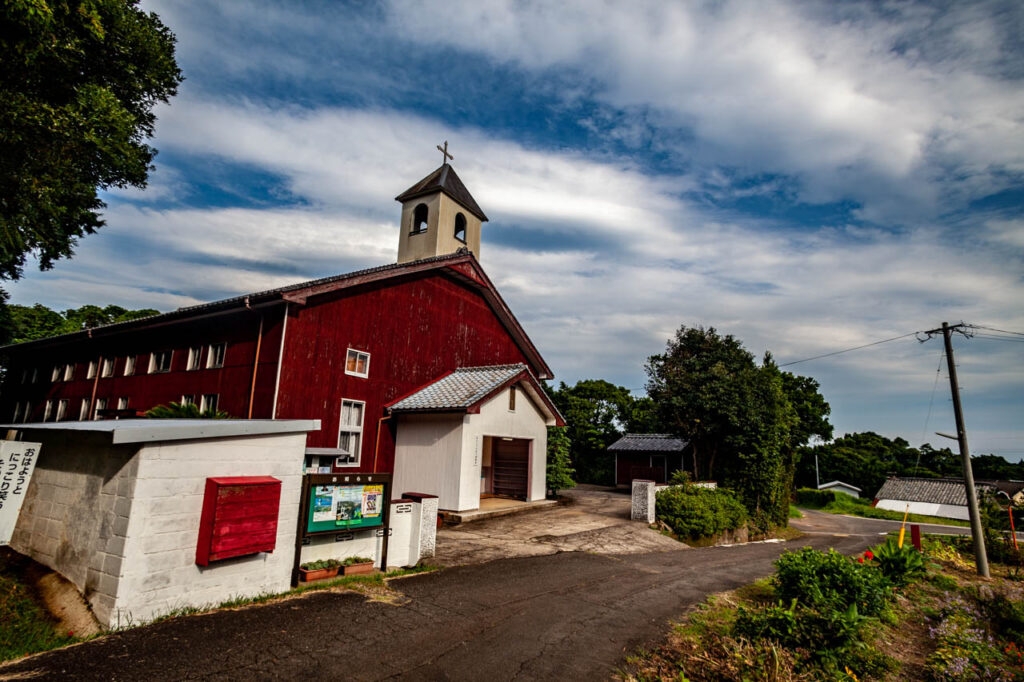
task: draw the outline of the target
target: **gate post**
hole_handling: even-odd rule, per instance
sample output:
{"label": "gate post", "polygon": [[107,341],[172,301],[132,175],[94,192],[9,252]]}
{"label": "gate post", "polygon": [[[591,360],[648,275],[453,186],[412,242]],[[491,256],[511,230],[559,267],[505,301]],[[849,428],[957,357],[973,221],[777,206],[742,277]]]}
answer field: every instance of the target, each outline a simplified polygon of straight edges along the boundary
{"label": "gate post", "polygon": [[631,520],[642,520],[649,524],[653,524],[655,520],[655,493],[656,485],[654,481],[637,479],[632,481],[632,492],[631,515]]}

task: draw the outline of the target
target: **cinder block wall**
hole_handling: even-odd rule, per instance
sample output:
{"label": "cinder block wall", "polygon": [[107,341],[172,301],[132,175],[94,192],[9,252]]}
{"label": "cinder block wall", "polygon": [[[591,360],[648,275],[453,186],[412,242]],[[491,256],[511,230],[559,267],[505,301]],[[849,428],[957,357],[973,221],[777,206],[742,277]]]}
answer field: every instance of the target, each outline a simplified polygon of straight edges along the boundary
{"label": "cinder block wall", "polygon": [[111,446],[108,434],[55,432],[39,430],[31,433],[31,440],[41,442],[40,454],[11,542],[13,548],[67,577],[83,594],[102,624],[109,623],[115,603],[125,550],[136,475],[139,463],[138,446]]}

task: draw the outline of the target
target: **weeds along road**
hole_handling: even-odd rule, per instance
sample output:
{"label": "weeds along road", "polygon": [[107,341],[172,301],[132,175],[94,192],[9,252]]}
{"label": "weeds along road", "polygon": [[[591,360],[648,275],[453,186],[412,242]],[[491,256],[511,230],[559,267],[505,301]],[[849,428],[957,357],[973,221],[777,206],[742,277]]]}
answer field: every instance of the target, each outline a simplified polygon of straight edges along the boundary
{"label": "weeds along road", "polygon": [[[710,594],[735,588],[773,572],[772,562],[783,550],[809,546],[854,554],[879,541],[877,530],[834,536],[826,532],[817,518],[815,533],[796,541],[612,556],[573,552],[493,561],[390,582],[402,596],[400,605],[371,601],[358,594],[321,592],[265,605],[174,619],[130,630],[0,667],[0,678],[125,680],[236,679],[434,679],[479,680],[607,678],[634,648],[663,640],[670,622]],[[851,533],[847,523],[837,532]]]}

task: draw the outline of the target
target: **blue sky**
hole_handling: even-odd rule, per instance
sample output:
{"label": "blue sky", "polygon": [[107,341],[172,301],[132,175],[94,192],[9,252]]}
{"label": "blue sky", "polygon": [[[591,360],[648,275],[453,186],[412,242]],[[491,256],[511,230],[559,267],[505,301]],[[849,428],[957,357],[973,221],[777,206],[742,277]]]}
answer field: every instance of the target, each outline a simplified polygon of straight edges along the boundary
{"label": "blue sky", "polygon": [[[379,3],[145,2],[176,34],[185,83],[171,104],[158,110],[156,170],[147,189],[108,192],[107,227],[82,241],[74,258],[11,286],[12,301],[66,307],[92,303],[170,308],[394,261],[399,207],[392,198],[439,165],[438,143],[448,139],[457,171],[488,215],[480,260],[562,381],[599,377],[639,390],[645,383],[643,364],[680,325],[710,325],[740,338],[757,356],[769,350],[783,363],[961,320],[1000,329],[1024,332],[1024,51],[1019,3],[756,3],[405,1]],[[791,367],[820,380],[838,433],[866,430],[939,444],[932,432],[954,430],[945,372],[936,379],[942,344],[908,339]],[[972,451],[1024,456],[1024,336],[956,340]]]}

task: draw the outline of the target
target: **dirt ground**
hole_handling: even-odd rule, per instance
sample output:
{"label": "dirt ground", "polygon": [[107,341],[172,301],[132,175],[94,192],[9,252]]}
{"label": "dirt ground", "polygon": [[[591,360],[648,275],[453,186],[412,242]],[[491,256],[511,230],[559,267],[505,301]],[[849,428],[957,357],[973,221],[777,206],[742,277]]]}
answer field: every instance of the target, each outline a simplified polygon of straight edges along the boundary
{"label": "dirt ground", "polygon": [[569,504],[537,511],[462,524],[439,531],[437,539],[437,554],[431,563],[443,566],[474,564],[506,558],[550,555],[562,552],[577,551],[601,554],[626,554],[681,550],[686,546],[649,528],[644,522],[630,521],[630,495],[597,486],[581,485],[563,493],[569,500]]}

